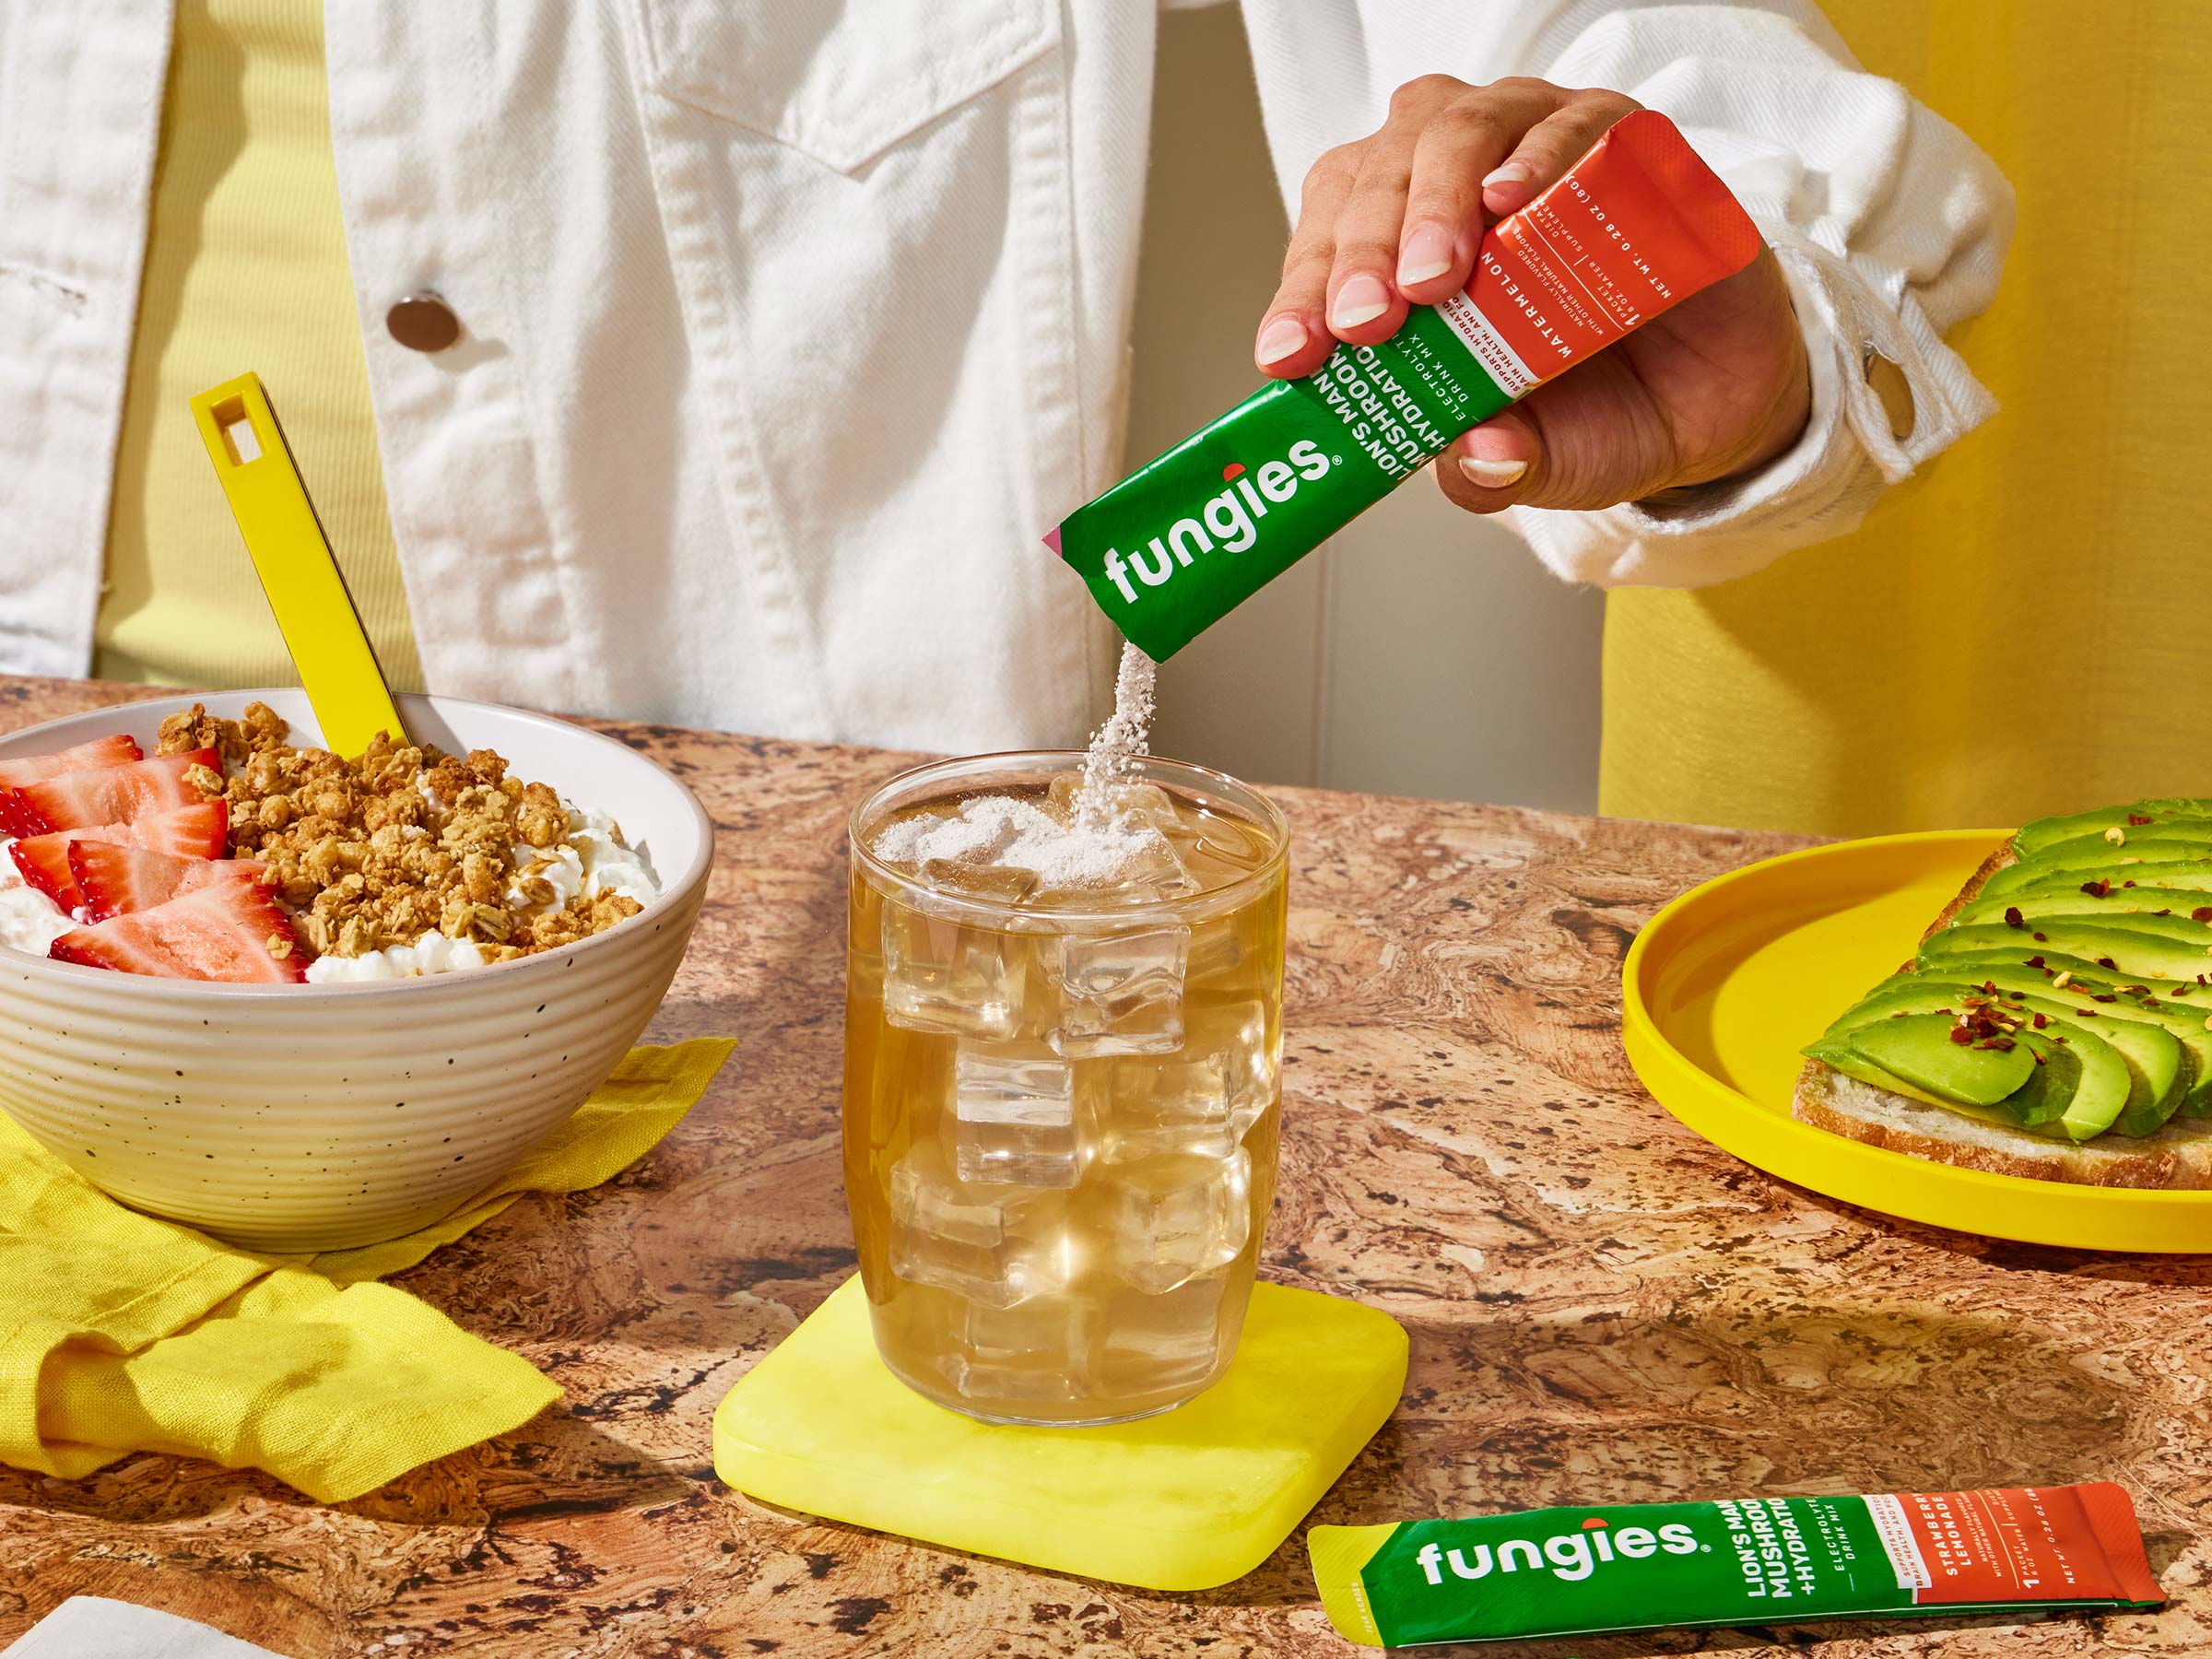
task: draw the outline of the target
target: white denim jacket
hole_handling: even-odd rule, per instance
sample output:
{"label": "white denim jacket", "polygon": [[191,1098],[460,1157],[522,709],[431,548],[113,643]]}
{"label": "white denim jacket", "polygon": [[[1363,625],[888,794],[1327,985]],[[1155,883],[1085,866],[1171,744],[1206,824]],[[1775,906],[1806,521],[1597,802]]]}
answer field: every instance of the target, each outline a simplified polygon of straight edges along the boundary
{"label": "white denim jacket", "polygon": [[[786,735],[966,750],[1075,740],[1096,712],[1113,636],[1040,535],[1117,476],[1157,18],[1151,0],[463,0],[439,6],[328,0],[326,32],[335,157],[396,543],[429,683],[451,693]],[[1611,85],[1676,117],[1783,251],[1816,363],[1815,420],[1799,448],[1744,487],[1662,511],[1519,515],[1524,535],[1565,576],[1688,584],[1735,575],[1856,522],[1877,491],[1983,418],[1990,400],[1938,336],[1991,298],[2009,227],[2009,193],[1974,147],[1893,85],[1860,73],[1806,0],[1653,6],[1613,0],[1242,0],[1271,145],[1287,199],[1322,148],[1373,130],[1395,85],[1427,71]],[[0,670],[77,676],[88,667],[169,50],[171,0],[0,0]],[[429,290],[461,319],[460,343],[430,355],[399,345],[384,324],[394,300]],[[1874,352],[1901,365],[1918,412],[1900,442],[1861,373]]]}

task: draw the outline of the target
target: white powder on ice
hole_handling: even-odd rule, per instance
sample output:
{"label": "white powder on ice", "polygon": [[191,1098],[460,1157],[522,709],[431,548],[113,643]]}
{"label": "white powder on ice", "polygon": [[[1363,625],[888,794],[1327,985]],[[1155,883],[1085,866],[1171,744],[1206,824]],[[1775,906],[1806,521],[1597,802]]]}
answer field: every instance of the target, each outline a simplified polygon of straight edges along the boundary
{"label": "white powder on ice", "polygon": [[965,802],[957,818],[911,818],[884,826],[872,843],[874,853],[890,864],[921,866],[936,860],[1033,873],[1042,888],[1065,889],[1100,887],[1168,850],[1159,829],[1136,814],[1116,807],[1116,788],[1128,782],[1136,758],[1147,754],[1154,701],[1155,664],[1134,645],[1125,645],[1117,676],[1115,710],[1090,740],[1070,819],[1066,823],[1033,801],[1006,796],[981,797]]}

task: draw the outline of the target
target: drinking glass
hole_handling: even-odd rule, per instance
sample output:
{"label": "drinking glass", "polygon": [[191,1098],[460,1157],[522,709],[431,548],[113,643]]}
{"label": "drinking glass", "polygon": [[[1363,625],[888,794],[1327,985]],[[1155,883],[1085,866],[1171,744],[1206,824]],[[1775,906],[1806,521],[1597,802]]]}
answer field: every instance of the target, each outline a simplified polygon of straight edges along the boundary
{"label": "drinking glass", "polygon": [[1124,1421],[1175,1407],[1215,1382],[1234,1356],[1273,1193],[1278,1149],[1287,828],[1275,806],[1247,785],[1194,765],[1139,757],[1119,784],[1120,798],[1160,829],[1171,852],[1103,886],[1053,890],[1025,873],[953,862],[895,868],[870,850],[886,823],[919,814],[948,817],[974,798],[1009,795],[1065,811],[1084,763],[1081,753],[1038,752],[950,759],[900,775],[863,802],[852,818],[843,1147],[846,1187],[878,1351],[893,1373],[933,1401],[990,1421],[1071,1425]]}

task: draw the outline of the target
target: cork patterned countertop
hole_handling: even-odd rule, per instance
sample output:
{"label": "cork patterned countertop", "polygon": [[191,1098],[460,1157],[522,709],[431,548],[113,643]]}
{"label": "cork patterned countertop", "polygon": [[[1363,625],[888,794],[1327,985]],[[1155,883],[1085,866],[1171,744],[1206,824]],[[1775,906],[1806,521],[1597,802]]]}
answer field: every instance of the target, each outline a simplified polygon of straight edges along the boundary
{"label": "cork patterned countertop", "polygon": [[[1641,1093],[1618,1045],[1617,969],[1633,930],[1665,899],[1716,873],[1794,844],[1788,838],[1310,791],[1283,791],[1294,843],[1283,1181],[1264,1257],[1266,1277],[1371,1302],[1409,1327],[1413,1355],[1406,1400],[1312,1517],[1345,1524],[1551,1503],[2119,1479],[2135,1494],[2171,1604],[2160,1615],[1618,1638],[1478,1650],[1591,1659],[1696,1652],[1960,1658],[2212,1653],[2211,1261],[2100,1256],[1989,1242],[1890,1223],[1780,1184],[1699,1141]],[[344,1506],[320,1507],[268,1478],[145,1454],[76,1484],[0,1469],[0,1644],[79,1591],[172,1609],[290,1655],[985,1656],[1175,1659],[1348,1654],[1316,1604],[1300,1535],[1244,1582],[1195,1596],[1152,1594],[959,1555],[767,1509],[722,1488],[708,1467],[709,1419],[723,1393],[854,1265],[839,1180],[843,815],[901,757],[637,725],[611,728],[684,774],[718,822],[722,851],[704,919],[653,1035],[734,1034],[743,1045],[690,1120],[637,1168],[597,1192],[524,1201],[395,1282],[548,1371],[567,1398],[530,1426]],[[124,687],[0,679],[0,729],[136,695]]]}

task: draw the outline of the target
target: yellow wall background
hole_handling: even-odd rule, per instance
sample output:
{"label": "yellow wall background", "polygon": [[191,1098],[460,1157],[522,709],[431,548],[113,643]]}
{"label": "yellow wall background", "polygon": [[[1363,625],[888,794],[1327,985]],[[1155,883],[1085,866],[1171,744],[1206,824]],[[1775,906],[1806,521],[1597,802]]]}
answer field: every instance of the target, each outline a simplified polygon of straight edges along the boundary
{"label": "yellow wall background", "polygon": [[1869,69],[1900,79],[1991,153],[2017,188],[2019,224],[1998,302],[1952,339],[2003,403],[2001,414],[1885,500],[1856,535],[1791,555],[1758,576],[1702,592],[1619,591],[1608,602],[1600,808],[1613,814],[1841,834],[2006,824],[2148,794],[2212,794],[2212,747],[2199,722],[2212,682],[2212,605],[2203,501],[2212,477],[2212,347],[2206,312],[2212,277],[2212,6],[2202,0],[1822,0],[1825,10]]}

